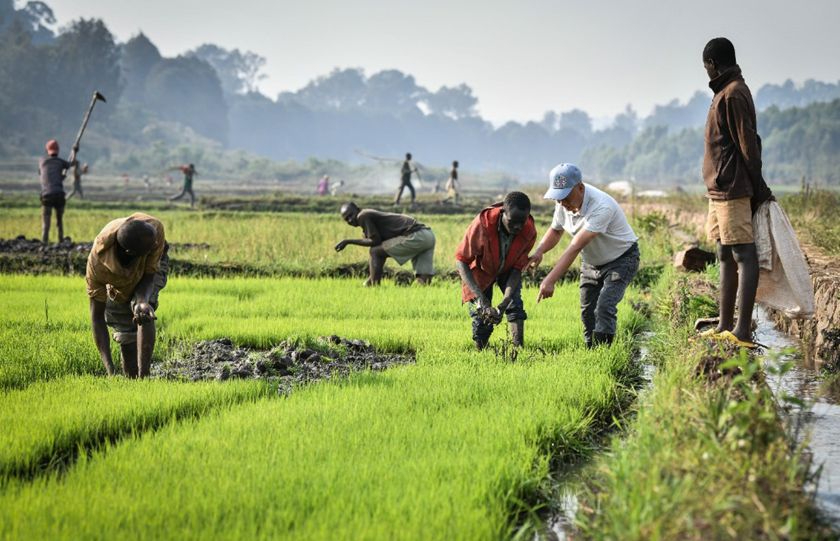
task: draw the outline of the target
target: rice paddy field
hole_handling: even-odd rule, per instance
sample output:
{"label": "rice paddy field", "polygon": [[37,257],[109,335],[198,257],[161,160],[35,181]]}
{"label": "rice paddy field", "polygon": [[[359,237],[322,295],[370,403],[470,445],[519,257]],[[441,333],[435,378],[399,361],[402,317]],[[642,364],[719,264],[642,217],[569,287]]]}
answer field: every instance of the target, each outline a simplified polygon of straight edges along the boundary
{"label": "rice paddy field", "polygon": [[[524,349],[512,350],[504,324],[497,328],[487,351],[474,351],[467,308],[461,304],[459,283],[445,276],[454,268],[452,254],[472,215],[417,214],[434,229],[438,240],[435,265],[441,277],[428,287],[397,285],[389,279],[380,288],[363,288],[360,280],[302,271],[365,263],[366,251],[352,247],[337,255],[331,247],[342,238],[360,236],[335,214],[307,213],[188,211],[163,207],[150,212],[163,220],[169,242],[202,244],[172,256],[211,264],[248,263],[269,275],[211,278],[175,274],[161,294],[154,364],[161,364],[204,341],[226,338],[238,347],[267,350],[287,342],[314,346],[332,335],[366,342],[381,352],[411,355],[415,362],[324,379],[281,392],[272,380],[244,378],[214,381],[106,378],[92,339],[83,277],[72,273],[0,274],[0,538],[11,539],[514,539],[551,537],[547,523],[558,483],[567,469],[599,456],[586,509],[579,518],[579,536],[596,539],[665,539],[684,531],[660,526],[680,512],[644,507],[663,486],[638,481],[655,468],[668,463],[651,451],[636,465],[622,444],[669,450],[669,434],[654,442],[654,428],[632,424],[661,414],[633,414],[640,383],[639,338],[642,330],[656,328],[671,340],[657,362],[685,357],[687,338],[681,327],[656,318],[670,304],[675,277],[665,272],[659,286],[638,284],[619,307],[619,335],[613,346],[587,350],[583,344],[576,282],[563,283],[551,300],[536,305],[537,288],[529,284],[523,291],[527,317]],[[134,209],[94,207],[67,214],[67,233],[76,241],[90,241],[105,223]],[[660,269],[673,250],[667,227],[658,228],[638,222],[644,265]],[[37,207],[16,206],[0,212],[0,238],[37,235]],[[801,489],[790,455],[781,454],[773,473],[789,477],[784,490]],[[654,401],[662,407],[691,379],[684,367],[660,387],[670,398]],[[675,419],[672,431],[683,448],[697,431]],[[736,536],[758,531],[754,522],[727,522]],[[796,527],[772,538],[805,538]],[[695,488],[687,476],[677,506]],[[551,218],[547,212],[537,218],[540,236]],[[782,532],[772,519],[760,532]],[[785,506],[795,519],[807,507]],[[622,490],[623,479],[634,483],[634,490]],[[704,498],[729,498],[706,490]],[[702,397],[702,385],[690,391]]]}

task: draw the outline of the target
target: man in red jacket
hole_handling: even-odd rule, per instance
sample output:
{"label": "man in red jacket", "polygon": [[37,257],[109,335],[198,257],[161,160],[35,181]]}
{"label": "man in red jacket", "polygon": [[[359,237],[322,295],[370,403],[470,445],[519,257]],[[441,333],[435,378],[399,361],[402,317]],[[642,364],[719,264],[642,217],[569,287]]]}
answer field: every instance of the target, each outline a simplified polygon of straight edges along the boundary
{"label": "man in red jacket", "polygon": [[[472,334],[475,345],[480,350],[486,347],[495,325],[501,323],[503,314],[507,316],[514,345],[522,346],[524,342],[524,322],[527,317],[521,297],[521,274],[528,264],[528,255],[535,242],[536,232],[534,221],[530,214],[531,205],[528,196],[520,191],[507,194],[503,202],[482,210],[472,221],[456,251],[456,265],[462,281],[462,302],[471,302]],[[502,301],[494,308],[492,304],[493,285],[498,285],[504,294]]]}

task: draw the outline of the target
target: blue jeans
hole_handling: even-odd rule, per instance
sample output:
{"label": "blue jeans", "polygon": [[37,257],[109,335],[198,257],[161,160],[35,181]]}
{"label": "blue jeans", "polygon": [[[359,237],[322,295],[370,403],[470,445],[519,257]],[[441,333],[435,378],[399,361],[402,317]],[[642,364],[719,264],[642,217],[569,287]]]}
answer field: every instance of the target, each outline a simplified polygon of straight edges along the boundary
{"label": "blue jeans", "polygon": [[596,267],[582,261],[580,279],[580,293],[581,315],[584,328],[584,333],[587,343],[591,341],[594,333],[598,333],[615,336],[617,323],[617,305],[622,299],[628,286],[638,270],[640,261],[639,245],[635,244],[616,259],[603,265]]}
{"label": "blue jeans", "polygon": [[[484,342],[488,341],[494,329],[494,325],[486,322],[478,315],[478,304],[477,300],[471,303],[470,310],[470,314],[472,318],[472,336],[474,341]],[[511,301],[504,313],[508,321],[526,320],[527,317],[521,296],[521,280],[512,293]],[[496,282],[485,289],[483,293],[487,300],[492,303],[493,289],[496,284],[504,294],[506,288],[509,272],[497,277]]]}

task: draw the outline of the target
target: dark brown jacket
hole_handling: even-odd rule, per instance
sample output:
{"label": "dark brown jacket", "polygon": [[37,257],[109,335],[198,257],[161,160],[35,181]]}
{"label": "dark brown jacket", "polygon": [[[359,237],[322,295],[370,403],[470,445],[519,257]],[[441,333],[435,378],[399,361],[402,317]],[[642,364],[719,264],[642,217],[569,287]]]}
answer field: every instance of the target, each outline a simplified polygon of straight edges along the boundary
{"label": "dark brown jacket", "polygon": [[709,198],[715,200],[727,200],[751,196],[754,210],[762,202],[770,197],[771,193],[762,176],[761,141],[756,128],[756,113],[751,93],[742,76],[740,68],[736,65],[725,70],[708,84],[715,94],[707,118],[705,133],[705,148],[702,171]]}

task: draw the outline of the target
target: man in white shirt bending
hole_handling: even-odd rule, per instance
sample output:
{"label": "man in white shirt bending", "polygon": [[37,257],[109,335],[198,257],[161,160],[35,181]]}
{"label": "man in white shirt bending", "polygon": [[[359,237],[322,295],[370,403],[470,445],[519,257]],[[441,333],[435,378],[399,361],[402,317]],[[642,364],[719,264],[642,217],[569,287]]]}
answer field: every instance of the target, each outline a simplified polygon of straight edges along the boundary
{"label": "man in white shirt bending", "polygon": [[544,254],[555,247],[565,231],[572,235],[572,240],[541,284],[537,302],[553,296],[556,282],[562,278],[578,255],[582,254],[580,281],[581,316],[587,348],[602,344],[611,344],[616,333],[617,305],[623,297],[626,289],[638,270],[640,257],[636,236],[617,202],[609,195],[593,186],[583,182],[580,169],[573,164],[561,163],[553,168],[549,176],[549,188],[544,197],[557,201],[552,224],[529,259],[529,266],[535,268],[541,263]]}

